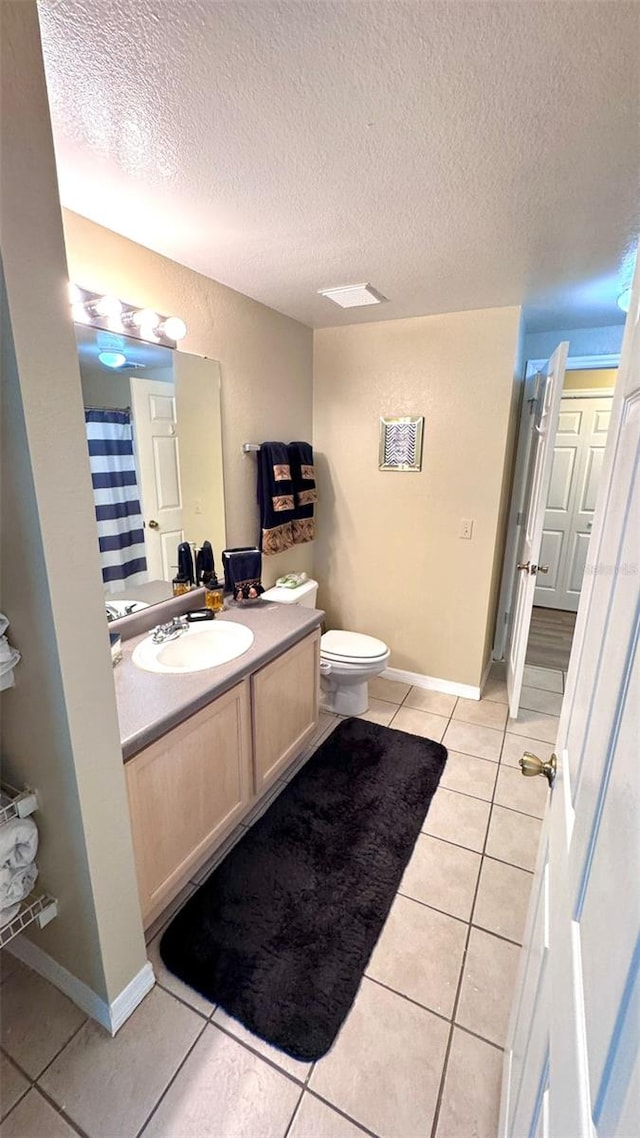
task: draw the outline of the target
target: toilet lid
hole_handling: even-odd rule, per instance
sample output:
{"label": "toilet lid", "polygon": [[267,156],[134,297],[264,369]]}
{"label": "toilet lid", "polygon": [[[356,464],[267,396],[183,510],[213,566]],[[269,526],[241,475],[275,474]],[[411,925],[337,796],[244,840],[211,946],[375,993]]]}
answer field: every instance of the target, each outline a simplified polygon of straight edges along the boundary
{"label": "toilet lid", "polygon": [[382,641],[370,636],[353,632],[338,630],[332,630],[321,636],[321,654],[324,658],[339,660],[371,660],[380,658],[388,653],[388,648]]}

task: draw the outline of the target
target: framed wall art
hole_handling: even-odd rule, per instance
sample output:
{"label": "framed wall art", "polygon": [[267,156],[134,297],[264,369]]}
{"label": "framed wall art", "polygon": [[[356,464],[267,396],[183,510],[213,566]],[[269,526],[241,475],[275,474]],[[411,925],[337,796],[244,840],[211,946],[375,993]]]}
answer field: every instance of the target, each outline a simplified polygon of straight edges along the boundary
{"label": "framed wall art", "polygon": [[424,416],[405,416],[390,418],[380,417],[379,460],[379,469],[386,471],[421,471],[424,422]]}

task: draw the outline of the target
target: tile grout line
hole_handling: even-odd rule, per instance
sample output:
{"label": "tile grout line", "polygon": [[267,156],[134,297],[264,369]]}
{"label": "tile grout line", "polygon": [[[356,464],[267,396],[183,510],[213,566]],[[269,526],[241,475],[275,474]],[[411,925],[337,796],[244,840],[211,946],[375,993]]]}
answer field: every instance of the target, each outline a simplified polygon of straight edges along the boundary
{"label": "tile grout line", "polygon": [[151,1110],[144,1120],[141,1126],[135,1133],[134,1138],[139,1138],[155,1114],[192,1053],[207,1029],[208,1021],[205,1021],[200,1031],[187,1051]]}
{"label": "tile grout line", "polygon": [[283,1134],[283,1138],[288,1138],[292,1126],[299,1111],[305,1092],[305,1088],[304,1084],[301,1088],[299,1097],[295,1105],[290,1119]]}
{"label": "tile grout line", "polygon": [[362,1131],[371,1138],[379,1138],[379,1136],[362,1122],[347,1113],[313,1088],[309,1087],[306,1092],[321,1102],[343,1118],[351,1123]]}
{"label": "tile grout line", "polygon": [[[268,1055],[261,1053],[248,1042],[237,1037],[228,1027],[216,1021],[210,1020],[210,1025],[215,1028],[256,1057],[264,1062],[277,1072],[300,1088],[304,1089],[311,1072],[303,1079],[293,1074],[277,1064],[277,1062]],[[266,1044],[278,1051],[280,1050],[272,1044]],[[297,1062],[306,1062],[303,1060],[293,1060]]]}
{"label": "tile grout line", "polygon": [[56,1112],[58,1116],[62,1118],[72,1130],[82,1138],[89,1138],[87,1132],[76,1122],[73,1119],[42,1087],[38,1086],[33,1087]]}
{"label": "tile grout line", "polygon": [[[470,912],[466,939],[462,959],[459,978],[452,1011],[451,1024],[443,1064],[431,1131],[431,1138],[436,1138],[445,1086],[457,1015],[467,961],[472,928],[472,920],[479,890],[483,863],[490,828],[495,796],[495,786],[487,820],[487,824],[474,895]],[[503,735],[503,746],[506,732],[506,726]]]}

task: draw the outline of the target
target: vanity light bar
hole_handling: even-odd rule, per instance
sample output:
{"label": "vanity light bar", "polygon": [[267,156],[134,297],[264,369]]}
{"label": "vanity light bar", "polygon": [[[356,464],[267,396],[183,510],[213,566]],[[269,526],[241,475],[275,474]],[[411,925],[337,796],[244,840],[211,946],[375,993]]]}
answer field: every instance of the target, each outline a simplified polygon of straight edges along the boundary
{"label": "vanity light bar", "polygon": [[186,335],[187,329],[183,320],[175,316],[163,316],[150,309],[137,307],[121,300],[113,295],[96,293],[69,283],[69,297],[74,321],[80,323],[114,332],[125,332],[135,338],[173,348]]}

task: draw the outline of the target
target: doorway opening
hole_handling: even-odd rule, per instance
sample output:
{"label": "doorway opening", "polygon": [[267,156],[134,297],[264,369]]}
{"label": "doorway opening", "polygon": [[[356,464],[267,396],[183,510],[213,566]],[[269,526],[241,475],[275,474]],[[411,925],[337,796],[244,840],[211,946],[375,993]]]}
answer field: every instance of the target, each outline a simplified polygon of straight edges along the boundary
{"label": "doorway opening", "polygon": [[[524,685],[528,689],[532,680],[561,697],[570,657],[577,609],[582,585],[617,372],[618,356],[567,359],[557,406],[557,424],[551,448],[548,489],[537,510],[543,511],[539,553],[530,571],[535,574],[535,589],[529,601],[533,605],[526,647]],[[521,564],[528,513],[537,478],[536,453],[541,443],[540,394],[548,383],[545,362],[531,359],[527,364],[516,457],[493,659],[506,658],[514,628],[517,576],[529,563]],[[557,714],[559,710],[543,707],[533,709]]]}

